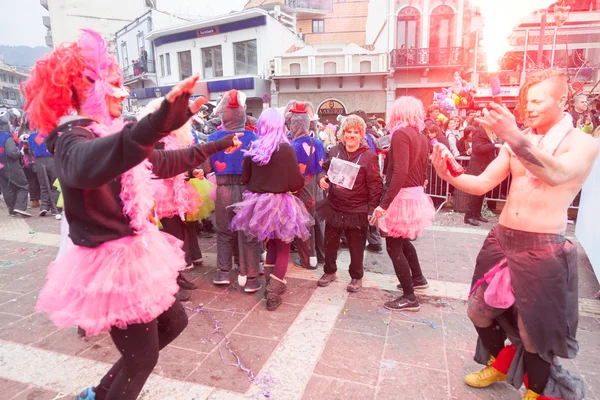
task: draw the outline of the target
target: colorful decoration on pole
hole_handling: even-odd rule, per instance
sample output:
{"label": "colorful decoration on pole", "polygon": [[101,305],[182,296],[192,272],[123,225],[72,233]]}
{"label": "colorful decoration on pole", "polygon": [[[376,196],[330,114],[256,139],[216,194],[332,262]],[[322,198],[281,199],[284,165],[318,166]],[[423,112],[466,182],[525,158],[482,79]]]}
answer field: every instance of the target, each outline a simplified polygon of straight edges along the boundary
{"label": "colorful decoration on pole", "polygon": [[459,73],[455,71],[454,76],[454,81],[452,87],[448,88],[442,88],[442,93],[434,92],[434,98],[438,103],[441,109],[445,110],[452,115],[458,114],[458,109],[466,108],[469,102],[469,97],[471,94],[471,88],[467,81],[462,79]]}

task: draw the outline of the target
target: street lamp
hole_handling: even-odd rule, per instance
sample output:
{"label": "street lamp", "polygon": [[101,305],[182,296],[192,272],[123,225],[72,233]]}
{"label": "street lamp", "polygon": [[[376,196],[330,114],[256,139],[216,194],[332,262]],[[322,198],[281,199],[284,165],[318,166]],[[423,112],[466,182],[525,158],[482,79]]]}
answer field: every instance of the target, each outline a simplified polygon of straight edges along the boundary
{"label": "street lamp", "polygon": [[154,91],[156,97],[159,98],[161,97],[162,93],[161,94],[161,90],[158,86]]}

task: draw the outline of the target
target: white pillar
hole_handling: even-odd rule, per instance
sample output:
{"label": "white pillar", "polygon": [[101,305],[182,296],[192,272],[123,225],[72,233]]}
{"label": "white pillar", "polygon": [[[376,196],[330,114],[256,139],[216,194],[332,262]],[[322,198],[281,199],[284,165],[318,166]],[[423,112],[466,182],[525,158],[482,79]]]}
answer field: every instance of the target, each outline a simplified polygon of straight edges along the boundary
{"label": "white pillar", "polygon": [[429,41],[430,19],[430,0],[423,0],[423,9],[421,35],[420,42],[418,46],[420,48],[429,48]]}
{"label": "white pillar", "polygon": [[455,47],[462,47],[463,25],[464,18],[463,17],[465,10],[465,0],[458,0],[458,7],[456,15],[455,13],[456,28],[456,32]]}
{"label": "white pillar", "polygon": [[386,92],[386,119],[390,120],[389,119],[390,111],[393,104],[396,98],[396,92],[395,94],[396,87],[396,83],[394,77],[388,77],[387,79]]}
{"label": "white pillar", "polygon": [[395,1],[393,0],[388,0],[387,3],[386,9],[388,13],[387,18],[387,26],[388,46],[387,53],[390,53],[396,46],[396,35],[397,23]]}
{"label": "white pillar", "polygon": [[346,54],[345,57],[345,73],[352,73],[352,61],[353,63],[352,57],[354,57],[350,54]]}

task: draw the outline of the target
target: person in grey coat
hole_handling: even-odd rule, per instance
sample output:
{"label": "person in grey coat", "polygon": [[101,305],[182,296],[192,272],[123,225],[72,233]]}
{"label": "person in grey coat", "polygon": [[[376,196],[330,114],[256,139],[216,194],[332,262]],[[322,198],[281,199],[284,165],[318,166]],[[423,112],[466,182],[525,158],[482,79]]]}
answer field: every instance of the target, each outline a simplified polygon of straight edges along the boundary
{"label": "person in grey coat", "polygon": [[9,113],[5,110],[0,110],[0,187],[10,215],[12,216],[31,217],[31,214],[27,212],[28,192],[28,183],[20,162],[21,156],[20,152],[13,138],[9,121]]}

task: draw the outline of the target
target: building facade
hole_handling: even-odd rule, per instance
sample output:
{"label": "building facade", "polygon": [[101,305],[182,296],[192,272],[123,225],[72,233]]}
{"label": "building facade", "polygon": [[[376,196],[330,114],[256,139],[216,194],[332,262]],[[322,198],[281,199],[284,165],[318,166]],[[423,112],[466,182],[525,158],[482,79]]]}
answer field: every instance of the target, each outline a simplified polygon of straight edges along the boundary
{"label": "building facade", "polygon": [[272,72],[271,61],[277,56],[284,53],[291,47],[305,45],[289,28],[289,24],[284,24],[273,17],[269,12],[258,7],[238,12],[151,32],[146,38],[153,42],[159,88],[168,88],[195,73],[200,73],[201,79],[199,85],[206,85],[198,90],[212,101],[218,101],[222,93],[232,89],[240,90],[246,94],[249,114],[259,115],[270,93],[270,76]]}
{"label": "building facade", "polygon": [[297,20],[295,32],[308,44],[321,43],[335,43],[346,42],[361,45],[365,44],[367,16],[369,11],[369,0],[250,0],[244,8],[250,8],[259,6],[263,7],[269,4],[283,4],[295,11]]}
{"label": "building facade", "polygon": [[[190,22],[186,19],[166,12],[151,9],[123,27],[115,33],[116,49],[116,56],[122,68],[125,85],[129,87],[132,95],[124,104],[127,111],[136,111],[138,107],[145,106],[155,95],[154,90],[158,85],[156,60],[152,43],[147,37],[154,29],[163,29],[172,26]],[[146,87],[151,89],[146,93]]]}
{"label": "building facade", "polygon": [[61,43],[75,41],[79,34],[79,29],[88,28],[98,31],[110,42],[114,42],[114,33],[122,27],[147,11],[153,5],[153,0],[113,0],[91,1],[56,0],[40,0],[40,4],[48,11],[49,15],[43,17],[43,23],[49,31],[46,37],[46,44],[53,48]]}
{"label": "building facade", "polygon": [[27,74],[17,71],[16,68],[10,66],[0,59],[0,107],[13,107],[22,109],[24,106],[24,98],[20,90],[20,85],[29,77]]}
{"label": "building facade", "polygon": [[272,77],[271,107],[284,107],[290,100],[311,101],[322,123],[336,123],[337,115],[345,115],[353,111],[362,110],[370,115],[384,116],[385,112],[386,86],[388,71],[387,53],[379,53],[365,49],[355,44],[339,43],[317,43],[289,52],[274,59],[274,73]]}

